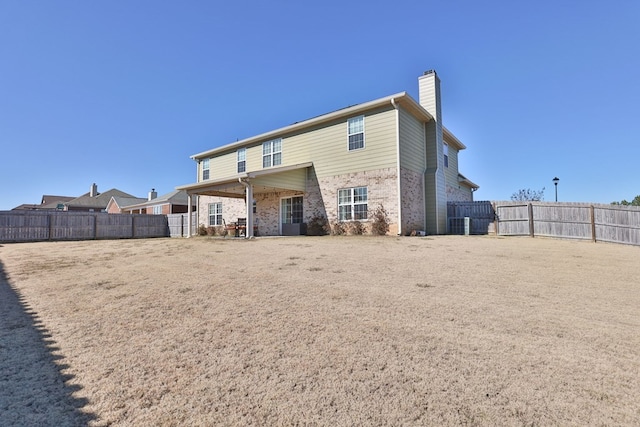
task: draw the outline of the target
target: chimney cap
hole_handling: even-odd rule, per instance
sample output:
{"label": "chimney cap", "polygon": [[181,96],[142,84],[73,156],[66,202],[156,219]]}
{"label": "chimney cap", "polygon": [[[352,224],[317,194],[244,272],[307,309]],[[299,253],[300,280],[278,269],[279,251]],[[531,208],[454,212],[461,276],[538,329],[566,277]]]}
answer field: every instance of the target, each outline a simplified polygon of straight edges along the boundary
{"label": "chimney cap", "polygon": [[423,75],[424,75],[437,74],[435,70],[434,69],[430,69],[430,70],[425,71]]}

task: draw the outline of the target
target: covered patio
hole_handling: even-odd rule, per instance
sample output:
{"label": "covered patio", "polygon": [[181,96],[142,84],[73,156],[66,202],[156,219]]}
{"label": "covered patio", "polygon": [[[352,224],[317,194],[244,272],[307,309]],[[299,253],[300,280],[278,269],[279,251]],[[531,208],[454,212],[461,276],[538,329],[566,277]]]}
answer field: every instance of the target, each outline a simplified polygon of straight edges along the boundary
{"label": "covered patio", "polygon": [[[312,161],[300,164],[278,167],[274,167],[251,172],[241,173],[225,178],[213,180],[206,180],[191,184],[175,187],[179,190],[184,190],[188,193],[189,219],[188,230],[192,230],[191,217],[194,196],[211,196],[245,200],[245,209],[246,227],[245,238],[254,238],[254,231],[255,217],[253,209],[254,196],[259,195],[264,195],[272,193],[297,192],[302,194],[306,192],[307,182],[307,170],[313,167]],[[198,204],[198,210],[203,208]],[[187,237],[191,237],[190,231]]]}

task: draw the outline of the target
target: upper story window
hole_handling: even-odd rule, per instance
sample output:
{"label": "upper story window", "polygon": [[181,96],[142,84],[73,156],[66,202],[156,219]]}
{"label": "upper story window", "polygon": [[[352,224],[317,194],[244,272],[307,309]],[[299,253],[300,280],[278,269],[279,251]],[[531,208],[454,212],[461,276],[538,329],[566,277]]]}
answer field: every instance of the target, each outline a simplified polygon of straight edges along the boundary
{"label": "upper story window", "polygon": [[246,172],[246,148],[241,148],[237,150],[237,172],[240,173]]}
{"label": "upper story window", "polygon": [[340,189],[338,192],[338,201],[339,219],[340,221],[363,220],[367,220],[368,202],[368,192],[367,187],[353,187],[355,188]]}
{"label": "upper story window", "polygon": [[208,180],[210,175],[209,164],[209,159],[204,159],[202,162],[202,180]]}
{"label": "upper story window", "polygon": [[282,162],[282,140],[279,138],[274,140],[268,141],[263,143],[263,168],[265,168],[280,165]]}
{"label": "upper story window", "polygon": [[350,151],[364,148],[365,144],[364,133],[364,116],[357,116],[359,117],[352,118],[348,120],[348,150]]}
{"label": "upper story window", "polygon": [[444,166],[447,167],[449,166],[449,147],[446,143],[444,144],[443,144],[444,162]]}

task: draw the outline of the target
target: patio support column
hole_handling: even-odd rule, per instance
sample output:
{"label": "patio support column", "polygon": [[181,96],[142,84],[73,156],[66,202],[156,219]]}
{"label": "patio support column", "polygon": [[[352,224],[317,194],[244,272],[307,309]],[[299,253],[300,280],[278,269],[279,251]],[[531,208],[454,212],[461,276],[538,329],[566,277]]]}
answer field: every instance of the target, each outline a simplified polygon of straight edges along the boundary
{"label": "patio support column", "polygon": [[188,209],[187,228],[188,228],[186,237],[189,238],[191,237],[192,223],[192,197],[191,193],[188,193]]}
{"label": "patio support column", "polygon": [[246,203],[246,221],[245,238],[249,239],[254,237],[253,224],[253,187],[248,179],[244,180],[242,177],[237,180],[245,187]]}
{"label": "patio support column", "polygon": [[247,181],[246,194],[246,211],[247,223],[245,233],[245,238],[254,238],[254,230],[253,223],[254,225],[253,212],[253,187],[251,183]]}

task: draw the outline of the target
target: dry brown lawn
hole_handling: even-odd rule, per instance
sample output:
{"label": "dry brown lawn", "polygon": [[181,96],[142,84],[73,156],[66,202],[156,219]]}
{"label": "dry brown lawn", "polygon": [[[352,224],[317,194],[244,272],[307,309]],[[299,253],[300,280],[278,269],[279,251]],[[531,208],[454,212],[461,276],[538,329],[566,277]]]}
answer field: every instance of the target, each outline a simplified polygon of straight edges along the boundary
{"label": "dry brown lawn", "polygon": [[0,387],[0,425],[332,425],[563,425],[640,425],[640,247],[547,239],[444,236],[423,238],[329,237],[266,238],[251,241],[204,238],[4,244],[0,248]]}

